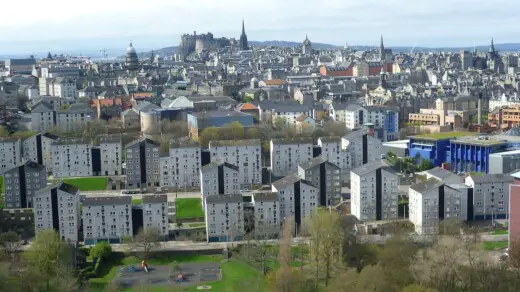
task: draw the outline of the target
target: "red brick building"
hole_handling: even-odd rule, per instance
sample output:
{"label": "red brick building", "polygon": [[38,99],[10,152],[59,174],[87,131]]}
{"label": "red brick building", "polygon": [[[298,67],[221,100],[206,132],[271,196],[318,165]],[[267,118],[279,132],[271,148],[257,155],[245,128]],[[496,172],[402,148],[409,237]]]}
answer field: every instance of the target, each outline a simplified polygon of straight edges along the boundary
{"label": "red brick building", "polygon": [[341,77],[346,76],[353,76],[353,71],[354,63],[352,63],[348,65],[350,66],[344,67],[332,67],[326,66],[324,65],[320,67],[320,74],[323,76]]}

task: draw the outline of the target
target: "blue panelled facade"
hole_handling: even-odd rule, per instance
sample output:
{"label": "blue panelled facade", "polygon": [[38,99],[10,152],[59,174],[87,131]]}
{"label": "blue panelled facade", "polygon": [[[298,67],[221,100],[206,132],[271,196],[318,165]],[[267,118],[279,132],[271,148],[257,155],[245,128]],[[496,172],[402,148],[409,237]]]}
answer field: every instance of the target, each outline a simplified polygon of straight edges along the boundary
{"label": "blue panelled facade", "polygon": [[477,145],[473,144],[459,143],[456,141],[452,141],[451,146],[450,161],[448,161],[451,170],[455,172],[477,172],[488,173],[489,169],[489,154],[499,152],[500,146],[491,145]]}
{"label": "blue panelled facade", "polygon": [[416,157],[417,155],[424,159],[429,160],[433,163],[434,166],[439,166],[445,162],[449,159],[450,147],[450,139],[432,139],[424,138],[410,137],[409,150],[409,157]]}
{"label": "blue panelled facade", "polygon": [[410,137],[409,152],[409,157],[416,157],[417,155],[424,159],[430,160],[434,166],[440,166],[444,162],[448,163],[450,170],[457,173],[460,172],[464,173],[475,172],[489,173],[489,158],[490,154],[520,149],[520,140],[509,141],[505,140],[493,142],[487,140],[479,141],[478,138],[469,140],[455,139],[434,139],[428,138]]}
{"label": "blue panelled facade", "polygon": [[393,141],[397,139],[397,135],[399,130],[398,128],[399,122],[398,117],[398,113],[394,111],[386,111],[386,113],[384,123],[384,129],[386,132],[386,137],[385,141]]}

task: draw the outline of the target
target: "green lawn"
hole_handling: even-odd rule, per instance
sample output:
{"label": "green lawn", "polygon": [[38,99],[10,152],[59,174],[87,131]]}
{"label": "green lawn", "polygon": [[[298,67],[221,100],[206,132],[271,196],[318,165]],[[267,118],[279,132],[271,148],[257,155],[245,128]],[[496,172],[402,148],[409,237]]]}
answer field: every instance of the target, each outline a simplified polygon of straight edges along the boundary
{"label": "green lawn", "polygon": [[419,138],[434,139],[436,140],[441,139],[445,139],[461,137],[468,136],[473,136],[476,134],[471,132],[466,132],[460,131],[462,132],[451,131],[453,132],[430,133],[428,134],[422,134],[414,136],[412,137]]}
{"label": "green lawn", "polygon": [[508,233],[508,231],[506,230],[500,229],[496,229],[498,230],[495,230],[490,234],[495,235],[507,235]]}
{"label": "green lawn", "polygon": [[63,179],[64,182],[68,184],[72,185],[76,187],[81,191],[99,191],[106,190],[108,179],[109,178],[99,177],[86,177],[84,178],[79,178]]}
{"label": "green lawn", "polygon": [[483,245],[484,249],[489,251],[505,248],[509,247],[508,246],[508,241],[499,241],[493,242],[487,241],[483,243]]}
{"label": "green lawn", "polygon": [[142,199],[132,199],[132,204],[135,205],[142,205],[143,201]]}
{"label": "green lawn", "polygon": [[204,217],[204,213],[202,209],[201,203],[201,199],[197,198],[183,198],[181,199],[176,199],[175,203],[176,205],[176,218],[181,219],[201,217]]}
{"label": "green lawn", "polygon": [[[154,257],[148,261],[151,266],[156,265],[166,265],[176,261],[179,263],[198,262],[222,262],[221,266],[223,275],[223,279],[220,281],[203,283],[203,285],[213,286],[210,291],[235,292],[248,291],[252,292],[267,291],[267,283],[264,277],[259,271],[244,263],[237,261],[223,261],[223,257],[219,255],[214,256],[200,255],[174,256],[164,253],[157,253]],[[136,257],[126,257],[121,253],[114,253],[108,265],[104,265],[100,273],[102,277],[89,280],[91,286],[89,291],[104,291],[107,285],[116,277],[117,273],[121,266],[130,265],[138,265],[141,259]],[[146,287],[146,291],[151,292],[174,291],[199,291],[197,288],[198,284],[193,286],[178,288],[170,286],[166,287],[160,286],[156,286]],[[142,291],[140,286],[128,291]]]}

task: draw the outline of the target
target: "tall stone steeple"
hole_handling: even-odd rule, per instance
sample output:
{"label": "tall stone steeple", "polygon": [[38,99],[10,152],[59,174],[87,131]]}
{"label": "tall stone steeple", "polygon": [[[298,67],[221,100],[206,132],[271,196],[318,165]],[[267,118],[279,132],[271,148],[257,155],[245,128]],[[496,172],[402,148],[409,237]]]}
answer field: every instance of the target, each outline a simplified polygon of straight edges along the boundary
{"label": "tall stone steeple", "polygon": [[386,57],[384,43],[383,39],[383,35],[381,34],[380,44],[379,53],[380,53],[380,57],[381,61],[385,61]]}
{"label": "tall stone steeple", "polygon": [[240,37],[240,49],[243,50],[249,50],[247,35],[246,36],[245,28],[244,19],[242,22],[242,33]]}

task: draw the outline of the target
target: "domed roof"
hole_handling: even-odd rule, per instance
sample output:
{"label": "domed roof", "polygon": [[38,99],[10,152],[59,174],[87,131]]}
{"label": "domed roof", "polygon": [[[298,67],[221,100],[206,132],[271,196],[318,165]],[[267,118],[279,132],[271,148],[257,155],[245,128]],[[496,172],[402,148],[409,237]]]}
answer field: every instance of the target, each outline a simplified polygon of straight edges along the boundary
{"label": "domed roof", "polygon": [[129,54],[136,54],[136,51],[132,44],[132,42],[130,42],[129,46],[126,50],[126,53]]}

